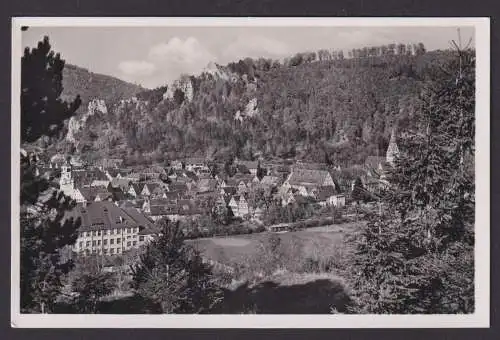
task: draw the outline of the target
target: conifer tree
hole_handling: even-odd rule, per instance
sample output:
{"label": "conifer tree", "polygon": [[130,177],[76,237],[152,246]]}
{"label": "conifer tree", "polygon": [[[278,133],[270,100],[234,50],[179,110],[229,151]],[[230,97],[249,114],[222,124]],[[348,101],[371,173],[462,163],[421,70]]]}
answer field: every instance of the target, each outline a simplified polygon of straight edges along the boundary
{"label": "conifer tree", "polygon": [[209,265],[205,264],[197,251],[184,243],[184,238],[179,223],[172,224],[166,219],[158,221],[158,226],[161,231],[159,235],[148,244],[138,263],[132,266],[133,278],[132,286],[139,295],[160,305],[164,313],[203,313],[210,312],[211,308],[220,300],[220,291]]}
{"label": "conifer tree", "polygon": [[[26,312],[50,312],[62,288],[61,277],[71,269],[71,261],[60,256],[60,252],[65,246],[73,244],[76,240],[79,221],[65,218],[65,212],[73,208],[75,203],[62,193],[51,189],[49,182],[35,175],[36,159],[25,153],[21,153],[21,190],[20,194],[21,214],[20,218],[21,240],[21,311]],[[47,36],[39,44],[31,51],[27,48],[22,58],[21,83],[21,143],[33,143],[42,136],[55,136],[63,126],[64,120],[72,116],[80,104],[79,96],[70,105],[59,98],[62,92],[62,72],[65,61],[52,51]]]}
{"label": "conifer tree", "polygon": [[383,216],[373,216],[358,240],[354,262],[355,278],[353,284],[358,304],[356,312],[379,313],[471,313],[474,309],[474,172],[474,119],[475,63],[474,50],[457,50],[457,58],[442,70],[448,74],[448,80],[436,83],[421,96],[417,127],[404,133],[400,141],[400,154],[396,158],[395,167],[389,174],[390,186],[382,198],[385,207]]}

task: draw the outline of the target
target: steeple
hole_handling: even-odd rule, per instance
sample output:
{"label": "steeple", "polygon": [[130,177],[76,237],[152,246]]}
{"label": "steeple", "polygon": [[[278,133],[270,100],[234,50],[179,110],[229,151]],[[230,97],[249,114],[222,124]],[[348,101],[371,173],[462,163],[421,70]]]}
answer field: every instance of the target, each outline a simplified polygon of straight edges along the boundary
{"label": "steeple", "polygon": [[396,133],[394,128],[393,127],[391,134],[391,136],[389,144],[386,155],[386,160],[391,166],[395,166],[394,162],[395,158],[399,152],[399,150],[396,141]]}

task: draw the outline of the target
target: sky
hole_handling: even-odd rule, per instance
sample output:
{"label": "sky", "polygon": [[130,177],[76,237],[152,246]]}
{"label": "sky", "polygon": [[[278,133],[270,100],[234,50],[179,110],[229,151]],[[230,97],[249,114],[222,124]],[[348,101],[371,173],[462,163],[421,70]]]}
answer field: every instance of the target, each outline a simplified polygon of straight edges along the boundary
{"label": "sky", "polygon": [[[427,50],[446,49],[452,39],[457,39],[457,27],[257,27],[210,27],[31,27],[22,33],[22,47],[35,47],[37,42],[48,34],[54,52],[59,52],[65,62],[86,68],[93,72],[109,75],[150,88],[168,84],[184,73],[197,74],[212,61],[223,65],[247,57],[263,57],[280,59],[291,56],[297,52],[316,51],[320,49],[343,50],[393,43],[424,43]],[[474,27],[460,27],[462,39],[465,42],[474,37]]]}

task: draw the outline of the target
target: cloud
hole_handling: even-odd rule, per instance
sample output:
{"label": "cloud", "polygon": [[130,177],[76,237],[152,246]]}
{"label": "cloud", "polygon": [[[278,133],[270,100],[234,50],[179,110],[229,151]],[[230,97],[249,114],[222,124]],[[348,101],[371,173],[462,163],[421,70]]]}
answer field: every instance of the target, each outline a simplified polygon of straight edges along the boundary
{"label": "cloud", "polygon": [[118,67],[125,75],[130,76],[137,76],[141,77],[148,76],[152,75],[155,70],[156,70],[156,66],[152,63],[147,61],[124,61],[119,63]]}
{"label": "cloud", "polygon": [[154,62],[157,67],[166,78],[167,81],[171,81],[179,77],[181,73],[193,74],[197,74],[206,67],[209,62],[217,60],[216,56],[214,55],[194,37],[190,37],[184,40],[174,37],[165,43],[161,43],[151,47],[148,57],[150,61]]}
{"label": "cloud", "polygon": [[222,54],[224,61],[228,62],[231,61],[235,61],[247,57],[255,58],[262,57],[279,58],[290,54],[291,52],[290,47],[284,42],[257,35],[246,35],[244,36],[240,36],[223,50]]}

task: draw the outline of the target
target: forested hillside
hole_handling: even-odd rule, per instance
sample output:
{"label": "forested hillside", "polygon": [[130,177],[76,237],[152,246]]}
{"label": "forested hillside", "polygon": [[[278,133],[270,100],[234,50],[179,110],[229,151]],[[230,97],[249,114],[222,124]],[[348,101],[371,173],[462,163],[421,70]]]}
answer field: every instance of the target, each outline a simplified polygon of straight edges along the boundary
{"label": "forested hillside", "polygon": [[[93,115],[79,134],[76,150],[95,157],[110,156],[123,157],[130,162],[161,161],[179,157],[196,155],[224,159],[235,157],[252,160],[261,155],[267,158],[285,158],[294,157],[306,161],[323,162],[344,166],[363,162],[368,155],[384,154],[393,127],[403,129],[411,123],[420,110],[416,103],[424,84],[445,77],[440,65],[451,56],[449,51],[426,52],[423,46],[416,52],[393,54],[377,50],[361,49],[349,52],[349,60],[337,53],[302,53],[280,62],[264,59],[247,59],[224,66],[216,65],[199,76],[184,76],[175,84],[137,93],[138,100],[125,100],[117,103],[115,97],[130,98],[136,87],[125,85],[120,89],[111,89],[111,102],[103,95],[103,91],[94,90],[97,98],[105,99],[109,112]],[[81,93],[83,98],[90,97],[86,93]],[[66,77],[64,82],[71,81],[71,77]]]}
{"label": "forested hillside", "polygon": [[103,99],[109,104],[117,103],[120,99],[132,97],[137,93],[145,89],[141,87],[110,76],[94,73],[82,68],[70,64],[66,64],[63,70],[63,79],[62,84],[64,89],[62,96],[70,99],[80,95],[82,102],[78,112],[86,112],[89,101],[95,98]]}

